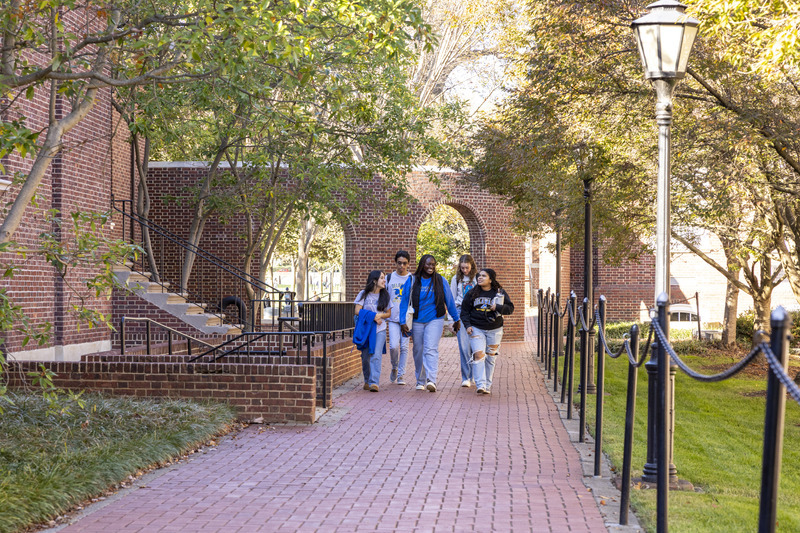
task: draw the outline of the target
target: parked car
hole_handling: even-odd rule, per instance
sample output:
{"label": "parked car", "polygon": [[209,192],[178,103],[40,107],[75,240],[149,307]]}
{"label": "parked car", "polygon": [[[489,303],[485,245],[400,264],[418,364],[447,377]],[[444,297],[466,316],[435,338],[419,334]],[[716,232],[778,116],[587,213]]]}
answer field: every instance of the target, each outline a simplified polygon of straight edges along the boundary
{"label": "parked car", "polygon": [[696,307],[687,303],[678,303],[676,304],[671,304],[669,309],[670,313],[670,329],[697,329],[698,323],[698,316]]}

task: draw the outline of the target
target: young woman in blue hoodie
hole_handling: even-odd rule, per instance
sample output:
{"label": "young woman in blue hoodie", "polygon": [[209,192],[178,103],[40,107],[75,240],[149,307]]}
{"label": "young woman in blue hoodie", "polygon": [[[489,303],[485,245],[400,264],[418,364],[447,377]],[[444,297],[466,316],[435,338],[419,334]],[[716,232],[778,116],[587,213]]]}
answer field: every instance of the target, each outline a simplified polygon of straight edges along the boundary
{"label": "young woman in blue hoodie", "polygon": [[369,327],[375,327],[375,342],[371,350],[368,344],[361,350],[362,366],[365,381],[364,390],[378,393],[381,367],[381,360],[386,342],[386,319],[391,316],[392,301],[386,287],[385,274],[379,270],[372,270],[369,275],[364,289],[360,291],[355,301],[355,312],[357,316],[364,310],[374,314],[374,318]]}
{"label": "young woman in blue hoodie", "polygon": [[[438,347],[443,331],[445,314],[448,310],[454,321],[453,328],[457,334],[460,327],[459,314],[446,279],[436,272],[436,261],[432,255],[426,254],[420,260],[414,276],[410,303],[414,310],[412,331],[413,343],[413,355],[417,385],[415,389],[433,392],[437,390],[436,382],[438,373],[439,354]],[[400,316],[404,316],[407,308],[401,306]]]}

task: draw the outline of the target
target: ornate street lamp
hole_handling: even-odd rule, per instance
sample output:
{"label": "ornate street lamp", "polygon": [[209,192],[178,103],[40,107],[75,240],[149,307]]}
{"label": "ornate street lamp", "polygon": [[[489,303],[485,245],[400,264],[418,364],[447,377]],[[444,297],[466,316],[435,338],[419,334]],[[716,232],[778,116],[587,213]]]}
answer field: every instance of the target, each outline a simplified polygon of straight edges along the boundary
{"label": "ornate street lamp", "polygon": [[[646,78],[651,81],[656,91],[656,118],[659,129],[659,155],[657,191],[656,264],[655,297],[668,303],[670,287],[670,128],[672,121],[672,100],[676,83],[684,77],[691,49],[698,32],[699,21],[685,14],[685,5],[673,0],[660,0],[647,6],[649,13],[634,21],[631,26],[636,36]],[[666,531],[666,513],[669,481],[677,481],[677,471],[672,461],[674,422],[674,368],[670,369],[669,379],[664,379],[665,373],[658,373],[659,361],[666,365],[668,360],[665,347],[660,345],[653,354],[653,358],[646,364],[649,378],[648,425],[648,450],[643,480],[658,482],[658,531]],[[668,338],[669,330],[669,313],[665,312],[661,326]],[[665,385],[658,386],[656,377],[660,374]],[[656,442],[658,434],[663,437]]]}

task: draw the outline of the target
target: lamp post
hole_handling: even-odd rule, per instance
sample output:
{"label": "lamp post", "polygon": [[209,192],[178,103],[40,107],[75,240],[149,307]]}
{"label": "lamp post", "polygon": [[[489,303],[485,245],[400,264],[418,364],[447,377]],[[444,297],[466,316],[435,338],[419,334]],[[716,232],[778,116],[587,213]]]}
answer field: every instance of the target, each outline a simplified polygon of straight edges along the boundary
{"label": "lamp post", "polygon": [[[584,310],[586,321],[590,324],[593,317],[593,245],[592,185],[593,177],[590,172],[591,164],[592,150],[583,143],[579,143],[574,150],[574,156],[579,175],[583,182],[584,212],[584,299],[588,304]],[[580,344],[580,366],[582,374],[581,382],[586,384],[586,394],[596,394],[596,387],[594,380],[594,328],[586,332],[581,329]],[[579,386],[578,393],[582,392],[582,386]]]}
{"label": "lamp post", "polygon": [[[657,191],[656,261],[655,294],[656,299],[668,303],[670,287],[670,128],[672,121],[672,100],[675,87],[680,79],[684,78],[689,55],[698,30],[699,22],[685,14],[686,5],[674,0],[659,0],[647,6],[649,12],[632,23],[644,69],[645,78],[651,81],[656,91],[656,118],[659,129],[659,155]],[[646,365],[648,373],[648,431],[647,462],[644,467],[643,480],[658,483],[659,495],[658,507],[663,509],[666,522],[666,495],[668,491],[668,480],[677,481],[677,471],[672,461],[674,422],[674,368],[671,369],[669,378],[662,388],[657,384],[658,364],[668,364],[665,346],[659,346],[653,353],[653,357]],[[667,444],[661,449],[667,453],[658,454],[656,441],[660,433]],[[668,338],[669,332],[669,313],[665,312],[661,325]],[[659,513],[657,529],[665,532],[666,524]],[[669,476],[664,475],[668,464]]]}

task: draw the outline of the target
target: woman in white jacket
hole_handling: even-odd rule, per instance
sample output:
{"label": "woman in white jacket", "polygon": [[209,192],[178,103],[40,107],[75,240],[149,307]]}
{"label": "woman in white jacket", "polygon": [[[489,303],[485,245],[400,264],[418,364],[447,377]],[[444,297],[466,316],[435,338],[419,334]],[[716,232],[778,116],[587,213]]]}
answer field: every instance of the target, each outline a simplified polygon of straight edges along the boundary
{"label": "woman in white jacket", "polygon": [[[450,287],[459,313],[460,315],[463,298],[476,284],[477,267],[472,255],[465,254],[460,257],[457,272],[450,282]],[[459,347],[462,383],[461,387],[469,387],[475,382],[472,375],[471,354],[469,337],[463,327],[457,332],[457,338]],[[460,317],[452,317],[456,320]]]}

